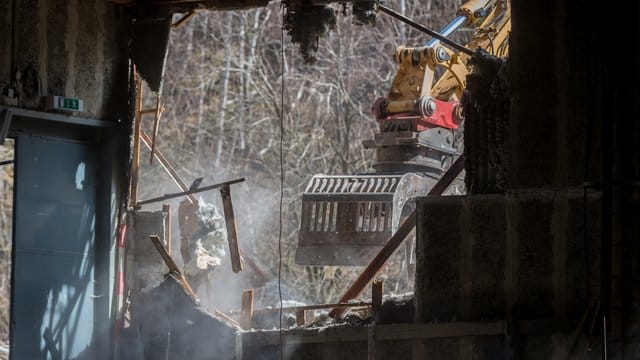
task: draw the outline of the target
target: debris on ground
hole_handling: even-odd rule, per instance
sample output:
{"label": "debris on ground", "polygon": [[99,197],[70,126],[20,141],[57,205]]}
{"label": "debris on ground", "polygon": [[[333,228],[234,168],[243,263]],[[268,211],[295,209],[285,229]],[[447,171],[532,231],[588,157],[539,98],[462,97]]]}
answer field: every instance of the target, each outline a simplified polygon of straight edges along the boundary
{"label": "debris on ground", "polygon": [[384,296],[384,301],[378,314],[372,315],[370,307],[363,307],[351,308],[345,316],[335,319],[328,316],[328,311],[319,311],[314,320],[304,327],[313,328],[332,326],[363,326],[373,324],[389,324],[414,323],[414,293],[407,293],[397,295],[393,294]]}
{"label": "debris on ground", "polygon": [[[277,281],[266,282],[263,286],[254,289],[254,305],[259,309],[274,309],[279,308],[280,304],[278,284]],[[253,322],[253,327],[257,329],[269,329],[275,327],[279,327],[279,311],[270,311],[266,312],[254,313]],[[281,285],[282,299],[282,306],[285,308],[289,307],[304,306],[308,304],[295,300],[300,297],[294,291],[285,285]],[[288,312],[283,312],[283,328],[288,328],[296,325],[296,321],[295,314]]]}
{"label": "debris on ground", "polygon": [[[185,292],[178,279],[169,274],[164,281],[158,286],[143,292],[132,306],[132,314],[131,325],[123,340],[127,346],[122,346],[131,357],[127,358],[162,359],[232,359],[235,355],[235,333],[238,329],[209,313]],[[139,354],[131,354],[133,349],[139,349]]]}
{"label": "debris on ground", "polygon": [[383,303],[379,312],[375,317],[375,324],[390,324],[413,323],[415,311],[413,293],[407,293],[407,294],[388,296]]}

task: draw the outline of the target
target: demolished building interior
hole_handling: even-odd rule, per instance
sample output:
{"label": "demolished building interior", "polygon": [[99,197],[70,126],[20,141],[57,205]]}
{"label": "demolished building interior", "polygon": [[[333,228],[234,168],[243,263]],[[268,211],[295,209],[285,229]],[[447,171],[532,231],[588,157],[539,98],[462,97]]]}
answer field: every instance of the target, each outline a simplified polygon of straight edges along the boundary
{"label": "demolished building interior", "polygon": [[[0,359],[534,359],[640,359],[640,33],[640,2],[589,5],[574,0],[542,1],[473,0],[469,1],[265,0],[0,0],[0,181],[0,233],[11,246],[0,250],[8,302],[0,305]],[[258,77],[268,78],[257,101],[272,112],[260,120],[247,103],[233,104],[234,119],[249,118],[254,125],[240,124],[236,142],[244,142],[244,128],[272,126],[259,157],[241,170],[230,171],[220,151],[231,142],[220,142],[206,149],[211,155],[198,166],[181,162],[162,144],[180,139],[180,133],[163,133],[164,124],[192,110],[170,107],[172,72],[166,59],[172,55],[187,73],[194,63],[213,72],[239,72],[257,64],[246,61],[236,69],[228,59],[196,57],[209,46],[232,47],[230,26],[204,40],[186,54],[170,55],[173,34],[201,15],[244,13],[268,8],[238,30],[259,32],[272,25],[277,35],[252,56],[272,66]],[[301,72],[329,73],[333,66],[316,58],[343,56],[353,44],[330,48],[337,22],[365,38],[382,20],[411,35],[366,44],[369,51],[336,72],[361,71],[380,89],[360,89],[366,97],[387,94],[346,116],[349,98],[338,104],[328,100],[314,110],[319,117],[328,109],[366,124],[366,139],[350,133],[332,150],[334,155],[367,148],[368,166],[327,175],[299,166],[300,194],[283,188],[287,169],[282,156],[303,158],[319,128],[298,126],[293,111],[304,106],[302,90],[286,87],[295,61]],[[212,85],[185,83],[213,99],[220,110],[202,117],[206,123],[232,116],[227,97],[217,87],[228,86],[224,76]],[[340,275],[345,278],[331,295],[296,299],[296,289],[314,281],[331,281]],[[426,14],[445,3],[456,11],[432,16],[446,18],[434,29],[404,15],[410,7]],[[270,192],[248,169],[267,171],[280,188]],[[268,213],[269,226],[259,231],[249,231],[258,214]],[[394,58],[393,68],[368,68],[375,57]],[[300,147],[283,147],[292,132],[304,132]],[[283,264],[282,237],[299,241],[284,255],[291,259]],[[287,273],[296,267],[306,275],[287,284]],[[261,161],[269,156],[281,168],[269,169]],[[398,258],[396,275],[383,275]],[[295,224],[295,231],[283,231],[283,221]],[[337,81],[336,94],[352,85]],[[206,125],[180,126],[185,131]],[[250,153],[240,146],[237,157]]]}

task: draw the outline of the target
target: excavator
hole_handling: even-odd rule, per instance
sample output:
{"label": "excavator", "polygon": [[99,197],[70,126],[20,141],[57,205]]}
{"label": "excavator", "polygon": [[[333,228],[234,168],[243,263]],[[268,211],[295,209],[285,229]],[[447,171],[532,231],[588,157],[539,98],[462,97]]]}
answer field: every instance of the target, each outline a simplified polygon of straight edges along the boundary
{"label": "excavator", "polygon": [[[398,47],[393,56],[398,69],[387,95],[374,101],[371,109],[379,130],[372,139],[363,141],[363,147],[376,151],[372,172],[355,175],[330,175],[318,174],[312,177],[303,194],[298,246],[296,252],[296,263],[302,265],[327,266],[366,266],[395,232],[404,219],[414,209],[416,198],[425,196],[463,150],[464,110],[459,102],[466,85],[466,77],[470,70],[470,53],[450,48],[434,37],[422,47]],[[439,32],[443,41],[461,27],[475,30],[465,45],[466,49],[481,50],[498,57],[507,57],[509,48],[510,6],[508,0],[470,0],[458,9],[455,19]]]}

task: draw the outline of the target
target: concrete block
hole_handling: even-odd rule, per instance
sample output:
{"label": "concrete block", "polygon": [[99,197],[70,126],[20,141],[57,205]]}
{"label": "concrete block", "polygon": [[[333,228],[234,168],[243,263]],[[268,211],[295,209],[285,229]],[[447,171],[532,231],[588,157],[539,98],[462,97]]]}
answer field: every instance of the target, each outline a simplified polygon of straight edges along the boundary
{"label": "concrete block", "polygon": [[461,257],[461,215],[464,211],[463,197],[458,196],[450,197],[436,197],[420,200],[417,209],[416,287],[415,291],[416,305],[416,318],[419,322],[459,320],[462,315],[463,287],[460,263],[463,259]]}
{"label": "concrete block", "polygon": [[127,269],[127,286],[131,291],[132,301],[141,291],[158,286],[164,279],[164,275],[170,272],[148,236],[157,234],[164,243],[164,228],[165,214],[161,211],[149,212],[151,211],[131,211],[128,216],[127,257],[126,263]]}

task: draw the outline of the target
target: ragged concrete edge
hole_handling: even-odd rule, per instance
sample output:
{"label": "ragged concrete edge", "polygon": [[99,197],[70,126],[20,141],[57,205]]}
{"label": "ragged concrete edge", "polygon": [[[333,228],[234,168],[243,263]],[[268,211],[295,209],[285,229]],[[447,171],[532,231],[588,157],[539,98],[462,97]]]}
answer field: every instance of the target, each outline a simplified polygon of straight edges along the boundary
{"label": "ragged concrete edge", "polygon": [[168,14],[166,17],[158,19],[138,19],[134,21],[133,27],[131,47],[130,54],[136,66],[136,70],[147,83],[152,91],[157,92],[161,91],[162,82],[168,49],[168,44],[171,28],[172,17]]}
{"label": "ragged concrete edge", "polygon": [[169,274],[161,284],[140,294],[132,305],[131,310],[131,325],[120,342],[122,349],[140,349],[139,353],[125,358],[144,358],[148,359],[163,358],[168,354],[172,358],[180,358],[199,359],[203,358],[222,359],[231,359],[235,351],[236,335],[240,328],[210,313],[197,302],[193,300],[181,285],[179,279]]}
{"label": "ragged concrete edge", "polygon": [[461,100],[465,115],[464,148],[466,174],[465,181],[468,193],[500,193],[505,190],[507,171],[506,167],[508,154],[506,148],[509,121],[510,101],[509,76],[507,60],[489,54],[482,50],[477,50],[469,60],[471,72],[467,77],[467,84]]}

